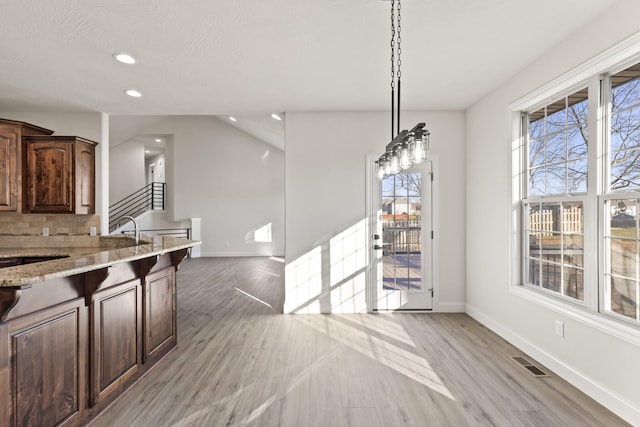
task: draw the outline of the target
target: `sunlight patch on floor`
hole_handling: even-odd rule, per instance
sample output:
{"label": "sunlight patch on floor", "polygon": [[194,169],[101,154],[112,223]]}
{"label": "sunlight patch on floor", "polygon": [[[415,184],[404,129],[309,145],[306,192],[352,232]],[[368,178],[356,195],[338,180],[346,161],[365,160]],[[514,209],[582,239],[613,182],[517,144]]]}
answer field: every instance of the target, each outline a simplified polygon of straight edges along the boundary
{"label": "sunlight patch on floor", "polygon": [[216,413],[219,409],[220,405],[224,405],[230,402],[237,402],[246,391],[254,386],[250,383],[249,385],[241,387],[233,394],[222,398],[211,403],[206,407],[195,412],[184,418],[180,419],[181,420],[171,427],[184,427],[196,425],[202,425],[202,421],[207,418],[211,414]]}
{"label": "sunlight patch on floor", "polygon": [[416,344],[403,327],[397,323],[385,318],[385,314],[377,313],[379,314],[372,314],[368,316],[355,319],[348,317],[349,321],[357,323],[363,327],[384,335],[395,340],[414,347],[416,346]]}
{"label": "sunlight patch on floor", "polygon": [[[306,380],[310,378],[313,370],[317,368],[319,364],[323,364],[335,353],[336,349],[334,348],[324,354],[297,374],[288,384],[282,397],[294,392],[296,388]],[[258,407],[251,412],[246,418],[241,421],[240,425],[247,425],[251,422],[254,421],[259,417],[275,402],[277,398],[276,393],[270,397]]]}
{"label": "sunlight patch on floor", "polygon": [[252,422],[261,416],[276,400],[276,396],[273,395],[257,408],[252,411],[247,417],[240,422],[240,425],[245,426]]}
{"label": "sunlight patch on floor", "polygon": [[275,308],[271,305],[264,301],[236,287],[234,287],[235,290],[248,297],[270,308],[275,311]]}
{"label": "sunlight patch on floor", "polygon": [[339,317],[310,315],[306,316],[295,317],[305,324],[325,334],[341,343],[350,347],[417,382],[435,391],[452,400],[456,400],[426,359],[421,357],[416,354],[403,349],[389,342],[339,321]]}

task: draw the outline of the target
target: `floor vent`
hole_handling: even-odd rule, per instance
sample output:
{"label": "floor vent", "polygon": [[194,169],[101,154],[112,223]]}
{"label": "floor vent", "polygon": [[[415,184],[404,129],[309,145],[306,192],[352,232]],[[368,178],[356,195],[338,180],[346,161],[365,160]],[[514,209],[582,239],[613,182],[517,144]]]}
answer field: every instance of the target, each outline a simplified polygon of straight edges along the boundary
{"label": "floor vent", "polygon": [[525,358],[521,356],[513,356],[512,358],[519,364],[529,371],[532,374],[536,377],[548,377],[549,375],[545,372],[533,364]]}

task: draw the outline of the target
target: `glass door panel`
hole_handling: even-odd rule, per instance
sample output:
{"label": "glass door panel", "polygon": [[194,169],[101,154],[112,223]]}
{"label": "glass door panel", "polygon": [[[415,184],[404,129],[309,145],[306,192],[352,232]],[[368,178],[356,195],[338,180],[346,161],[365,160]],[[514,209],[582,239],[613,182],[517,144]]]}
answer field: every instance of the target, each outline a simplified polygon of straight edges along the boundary
{"label": "glass door panel", "polygon": [[379,201],[377,215],[375,242],[372,258],[376,278],[374,310],[423,310],[432,308],[431,263],[431,164],[428,162],[403,172],[385,177],[380,181],[373,183],[373,199]]}

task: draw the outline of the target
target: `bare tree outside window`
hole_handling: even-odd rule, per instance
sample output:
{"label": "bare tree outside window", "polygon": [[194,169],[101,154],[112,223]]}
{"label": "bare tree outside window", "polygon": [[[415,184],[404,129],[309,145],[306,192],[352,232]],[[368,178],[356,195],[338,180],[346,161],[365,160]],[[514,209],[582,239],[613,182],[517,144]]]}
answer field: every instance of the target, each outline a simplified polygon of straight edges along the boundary
{"label": "bare tree outside window", "polygon": [[636,187],[640,187],[640,79],[636,78],[615,86],[616,81],[614,80],[611,92],[611,123],[610,146],[610,189],[617,189]]}
{"label": "bare tree outside window", "polygon": [[[587,169],[588,128],[587,89],[583,89],[531,114],[529,124],[529,195],[567,194],[586,191]],[[612,77],[611,102],[610,163],[610,189],[614,190],[627,188],[640,187],[640,77],[630,79],[623,76]]]}
{"label": "bare tree outside window", "polygon": [[586,192],[587,178],[588,127],[587,123],[588,113],[588,92],[586,88],[549,105],[529,115],[529,195],[549,195],[556,194],[560,195]]}

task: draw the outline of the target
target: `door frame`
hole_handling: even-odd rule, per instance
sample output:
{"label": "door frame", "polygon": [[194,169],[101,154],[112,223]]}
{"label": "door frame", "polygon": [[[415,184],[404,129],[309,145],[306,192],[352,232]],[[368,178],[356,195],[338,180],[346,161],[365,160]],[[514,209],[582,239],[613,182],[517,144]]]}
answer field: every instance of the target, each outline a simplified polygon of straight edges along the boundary
{"label": "door frame", "polygon": [[[377,313],[374,309],[375,303],[374,299],[376,282],[376,273],[372,261],[372,257],[374,241],[373,236],[376,226],[378,203],[373,197],[373,184],[377,179],[374,163],[379,157],[375,155],[366,155],[366,164],[365,207],[367,230],[366,242],[367,246],[366,257],[367,262],[366,281],[366,304],[368,313]],[[439,312],[440,294],[439,253],[439,216],[437,207],[439,207],[439,179],[438,156],[430,155],[432,179],[431,188],[431,215],[433,236],[432,243],[432,286],[433,290],[432,305],[431,310],[416,310],[416,312]],[[428,234],[423,235],[423,239],[428,238]],[[397,312],[412,312],[406,310]]]}

